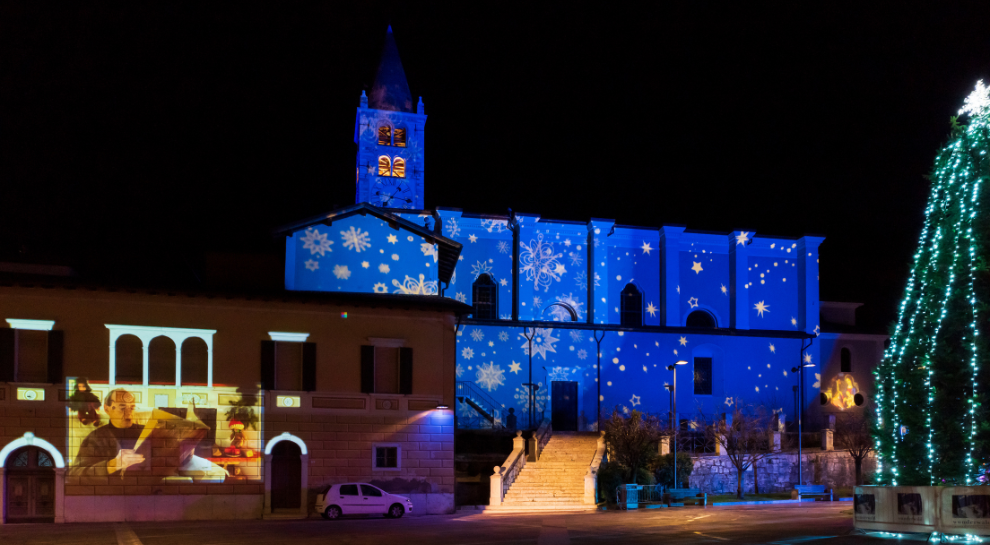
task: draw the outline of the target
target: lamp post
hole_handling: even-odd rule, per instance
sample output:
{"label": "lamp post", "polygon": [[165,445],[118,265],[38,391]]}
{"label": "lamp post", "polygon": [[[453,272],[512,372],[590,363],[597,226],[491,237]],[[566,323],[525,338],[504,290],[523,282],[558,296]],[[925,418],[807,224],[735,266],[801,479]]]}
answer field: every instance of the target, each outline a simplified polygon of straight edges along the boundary
{"label": "lamp post", "polygon": [[815,366],[813,363],[804,361],[804,351],[811,346],[811,341],[807,346],[803,346],[801,352],[801,362],[799,367],[792,368],[792,373],[798,373],[799,377],[798,396],[798,416],[797,414],[799,435],[798,439],[799,453],[798,463],[799,467],[799,485],[803,485],[803,465],[802,444],[803,436],[802,432],[803,416],[803,382],[804,368],[810,368]]}
{"label": "lamp post", "polygon": [[679,430],[679,423],[677,418],[676,403],[676,370],[677,366],[686,365],[688,362],[684,360],[680,360],[671,365],[666,366],[668,370],[673,372],[673,384],[670,386],[672,429],[674,433],[672,437],[673,466],[674,470],[674,489],[678,488],[677,448],[677,433]]}

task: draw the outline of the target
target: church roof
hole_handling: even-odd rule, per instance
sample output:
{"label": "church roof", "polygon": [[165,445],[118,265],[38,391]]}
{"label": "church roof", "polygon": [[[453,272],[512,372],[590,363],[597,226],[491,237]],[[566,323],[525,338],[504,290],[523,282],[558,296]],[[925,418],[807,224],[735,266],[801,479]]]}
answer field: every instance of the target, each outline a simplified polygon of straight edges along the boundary
{"label": "church roof", "polygon": [[369,107],[376,109],[413,113],[415,111],[407,81],[392,32],[391,26],[389,26],[384,42],[380,61],[373,86],[369,95]]}

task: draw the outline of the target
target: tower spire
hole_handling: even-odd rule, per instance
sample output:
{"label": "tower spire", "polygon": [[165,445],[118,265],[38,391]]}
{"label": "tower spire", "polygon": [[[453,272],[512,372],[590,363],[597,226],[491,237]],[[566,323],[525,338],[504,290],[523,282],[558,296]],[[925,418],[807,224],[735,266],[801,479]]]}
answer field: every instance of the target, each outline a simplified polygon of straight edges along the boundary
{"label": "tower spire", "polygon": [[389,25],[384,42],[380,61],[373,85],[369,97],[369,106],[375,109],[406,112],[411,113],[415,112],[406,78],[393,35],[391,25]]}

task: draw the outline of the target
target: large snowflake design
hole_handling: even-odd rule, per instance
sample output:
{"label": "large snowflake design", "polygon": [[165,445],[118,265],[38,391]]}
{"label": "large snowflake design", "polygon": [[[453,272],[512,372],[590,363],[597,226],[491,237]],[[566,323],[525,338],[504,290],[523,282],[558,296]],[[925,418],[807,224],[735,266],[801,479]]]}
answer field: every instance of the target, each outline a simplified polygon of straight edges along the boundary
{"label": "large snowflake design", "polygon": [[507,332],[505,331],[500,331],[498,334],[498,339],[503,342],[508,340],[509,336]]}
{"label": "large snowflake design", "polygon": [[967,114],[974,116],[984,114],[990,106],[990,87],[984,86],[983,81],[979,80],[974,91],[964,100],[964,105],[958,112],[960,115]]}
{"label": "large snowflake design", "polygon": [[503,254],[507,254],[509,250],[509,246],[508,242],[504,241],[498,241],[496,245],[497,250],[501,253]]}
{"label": "large snowflake design", "polygon": [[347,265],[338,265],[340,264],[334,266],[333,273],[338,280],[346,280],[350,277],[351,273],[349,270]]}
{"label": "large snowflake design", "polygon": [[453,238],[460,234],[460,228],[457,223],[456,218],[452,217],[448,219],[446,224],[444,228],[448,235],[448,237]]}
{"label": "large snowflake design", "polygon": [[527,281],[532,281],[537,292],[541,286],[547,292],[552,282],[561,280],[560,275],[566,271],[563,266],[558,260],[563,254],[554,252],[553,243],[543,241],[543,235],[539,234],[537,239],[531,239],[530,244],[520,241],[521,252],[519,260],[521,265],[520,272],[525,273]]}
{"label": "large snowflake design", "polygon": [[[575,276],[575,281],[578,288],[586,290],[588,287],[587,277],[584,271],[579,271]],[[594,274],[594,286],[596,287],[600,286],[600,281],[601,279],[599,274],[596,271]]]}
{"label": "large snowflake design", "polygon": [[468,360],[472,359],[474,355],[474,350],[469,347],[465,347],[467,348],[462,349],[461,356],[466,359]]}
{"label": "large snowflake design", "polygon": [[479,260],[481,261],[477,261],[475,265],[472,265],[472,273],[477,280],[482,274],[489,274],[492,270],[492,268],[488,261],[484,260]]}
{"label": "large snowflake design", "polygon": [[476,383],[490,392],[493,391],[505,383],[504,371],[497,365],[492,362],[478,366],[476,373]]}
{"label": "large snowflake design", "polygon": [[568,252],[569,259],[572,266],[578,266],[582,264],[583,258],[580,253],[576,252]]}
{"label": "large snowflake design", "polygon": [[400,284],[398,280],[394,279],[392,281],[393,286],[397,288],[393,293],[420,295],[434,295],[437,293],[438,281],[425,281],[425,274],[418,274],[418,280],[406,275],[403,283]]}
{"label": "large snowflake design", "polygon": [[[565,304],[571,308],[577,316],[578,321],[582,319],[582,309],[583,303],[579,301],[570,293],[569,294],[556,296],[556,302]],[[567,309],[560,305],[553,305],[549,307],[549,311],[552,317],[553,321],[571,321],[572,317],[570,313]]]}
{"label": "large snowflake design", "polygon": [[[548,393],[544,387],[542,382],[538,383],[539,388],[535,392],[534,398],[535,412],[540,413],[544,411],[548,397]],[[514,397],[517,403],[522,409],[522,413],[528,413],[529,401],[529,389],[523,386],[515,388]]]}
{"label": "large snowflake design", "polygon": [[344,247],[348,249],[353,250],[359,253],[365,250],[371,246],[369,233],[351,226],[348,231],[341,231],[340,233],[344,242],[343,243]]}
{"label": "large snowflake design", "polygon": [[321,257],[325,255],[325,252],[332,252],[330,246],[334,242],[327,240],[327,234],[323,234],[314,228],[306,229],[304,236],[300,239],[304,244],[303,248],[311,251],[311,256],[318,253]]}
{"label": "large snowflake design", "polygon": [[578,359],[583,360],[587,358],[587,351],[584,349],[580,349],[577,351],[577,355]]}
{"label": "large snowflake design", "polygon": [[435,264],[438,260],[437,248],[434,244],[426,243],[421,243],[420,246],[421,251],[425,257],[432,256]]}
{"label": "large snowflake design", "polygon": [[456,376],[457,378],[461,378],[464,372],[464,370],[463,366],[459,363],[458,363],[455,370]]}
{"label": "large snowflake design", "polygon": [[455,300],[460,301],[458,302],[466,303],[466,294],[465,294],[461,292],[457,292],[455,296]]}
{"label": "large snowflake design", "polygon": [[553,367],[549,370],[548,375],[548,381],[565,381],[569,380],[570,369],[557,366],[559,367]]}
{"label": "large snowflake design", "polygon": [[484,338],[484,334],[481,329],[476,328],[472,330],[470,334],[471,338],[475,341],[480,341]]}
{"label": "large snowflake design", "polygon": [[[556,353],[554,343],[558,341],[558,338],[553,337],[553,328],[527,328],[526,334],[532,337],[532,347],[534,355],[542,356],[545,361],[547,352]],[[524,354],[529,355],[529,349],[530,341],[523,337],[523,344],[522,346]]]}
{"label": "large snowflake design", "polygon": [[581,342],[585,339],[582,331],[576,330],[572,330],[569,332],[572,342],[576,343]]}
{"label": "large snowflake design", "polygon": [[490,233],[500,233],[508,228],[508,220],[484,219],[480,220],[480,227],[487,230]]}

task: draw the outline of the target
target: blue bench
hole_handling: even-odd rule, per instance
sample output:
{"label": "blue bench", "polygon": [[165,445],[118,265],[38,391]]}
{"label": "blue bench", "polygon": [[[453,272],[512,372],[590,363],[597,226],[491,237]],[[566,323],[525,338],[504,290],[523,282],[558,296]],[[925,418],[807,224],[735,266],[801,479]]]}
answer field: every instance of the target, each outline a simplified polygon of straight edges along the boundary
{"label": "blue bench", "polygon": [[808,496],[822,499],[822,501],[833,501],[833,491],[830,489],[826,490],[824,485],[796,485],[791,494],[793,499],[800,500],[804,496]]}
{"label": "blue bench", "polygon": [[700,491],[700,489],[692,488],[682,488],[678,489],[668,489],[667,492],[669,495],[670,501],[669,505],[673,506],[678,505],[682,505],[687,501],[694,501],[697,505],[706,506],[707,504],[707,494]]}

